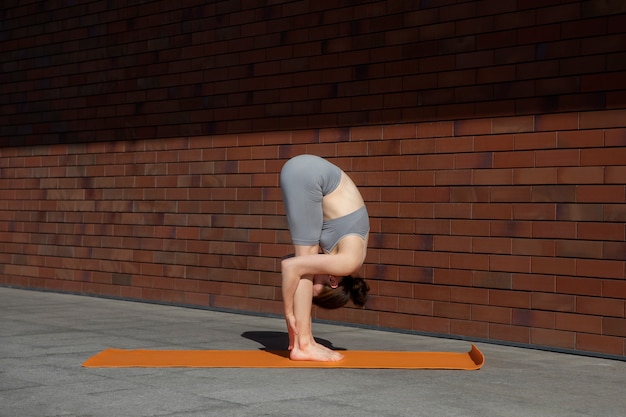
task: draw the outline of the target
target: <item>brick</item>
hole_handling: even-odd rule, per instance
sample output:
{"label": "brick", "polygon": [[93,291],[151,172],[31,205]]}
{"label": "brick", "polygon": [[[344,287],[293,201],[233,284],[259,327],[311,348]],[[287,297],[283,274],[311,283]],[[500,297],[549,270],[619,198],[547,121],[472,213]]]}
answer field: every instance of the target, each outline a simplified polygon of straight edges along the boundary
{"label": "brick", "polygon": [[626,337],[626,319],[621,318],[607,317],[602,318],[602,324],[603,334],[606,335],[611,336]]}
{"label": "brick", "polygon": [[[578,296],[576,300],[577,312],[588,315],[603,316],[624,317],[625,313],[625,301],[616,299],[596,297],[586,296]],[[610,293],[605,295],[611,295]]]}
{"label": "brick", "polygon": [[473,212],[473,218],[478,219],[505,220],[512,220],[513,218],[512,205],[509,203],[494,203],[484,204],[478,203],[473,205],[472,214]]}
{"label": "brick", "polygon": [[[555,132],[541,132],[539,133],[519,133],[514,135],[514,147],[516,150],[529,149],[555,149],[557,141],[556,142],[557,136]],[[531,129],[534,122],[534,118],[529,123]]]}
{"label": "brick", "polygon": [[373,297],[368,297],[368,301],[367,303],[369,308],[373,310],[384,312],[397,312],[398,308],[397,304],[398,298],[392,297],[371,296]]}
{"label": "brick", "polygon": [[440,89],[422,90],[419,94],[418,102],[426,106],[431,106],[445,104],[452,102],[454,99],[455,90],[452,88],[445,89]]}
{"label": "brick", "polygon": [[[497,255],[489,255],[490,269],[492,271],[501,271],[522,273],[525,272],[530,272],[531,263],[531,259],[526,256],[519,256]],[[510,276],[507,280],[510,287]]]}
{"label": "brick", "polygon": [[531,274],[514,274],[512,277],[512,289],[516,290],[535,291],[554,292],[556,288],[556,277],[553,275]]}
{"label": "brick", "polygon": [[525,309],[530,308],[530,294],[526,292],[491,289],[489,292],[489,305],[494,306],[510,307],[515,308],[520,308]]}
{"label": "brick", "polygon": [[438,334],[449,334],[450,328],[450,320],[446,318],[435,317],[421,316],[413,316],[413,330],[425,332],[430,332]]}
{"label": "brick", "polygon": [[[438,171],[434,172],[435,178],[434,184],[438,186],[452,185],[471,184],[471,171],[466,169],[459,169],[457,170],[452,170]],[[459,166],[459,163],[455,161],[455,165]]]}
{"label": "brick", "polygon": [[513,169],[486,169],[482,170],[478,169],[472,170],[472,180],[473,184],[478,185],[507,185],[513,183]]}
{"label": "brick", "polygon": [[609,166],[604,168],[604,183],[609,184],[623,184],[626,177],[626,166]]}
{"label": "brick", "polygon": [[577,200],[581,203],[597,203],[601,202],[610,203],[622,203],[625,201],[626,193],[626,187],[619,185],[607,185],[603,186],[597,185],[592,186],[580,186],[578,189],[578,195]]}
{"label": "brick", "polygon": [[624,261],[606,260],[584,259],[579,259],[576,264],[576,275],[581,276],[591,277],[614,278],[620,279],[624,278]]}
{"label": "brick", "polygon": [[433,315],[437,317],[460,319],[469,319],[471,315],[470,308],[469,304],[454,303],[440,302],[433,302]]}
{"label": "brick", "polygon": [[400,205],[398,212],[401,217],[412,218],[433,218],[433,207],[427,203],[408,203]]}
{"label": "brick", "polygon": [[[502,116],[514,114],[516,113],[516,102],[511,95],[503,97],[498,93],[498,85],[494,86],[493,100],[479,102],[474,104],[468,103],[463,106],[466,108],[474,108],[474,114],[482,115],[483,114],[491,114],[495,116]],[[459,117],[464,117],[468,112],[463,113],[460,110]]]}
{"label": "brick", "polygon": [[455,268],[462,269],[486,270],[488,267],[489,260],[487,256],[483,255],[475,254],[451,253],[450,256],[450,267]]}
{"label": "brick", "polygon": [[[564,59],[560,60],[560,74],[566,75],[570,74],[593,73],[603,72],[606,68],[606,64],[604,60],[599,60],[591,56],[584,56]],[[599,86],[606,85],[604,81],[598,80],[596,78],[596,74],[592,75],[587,75],[582,77],[580,91],[594,91],[601,90],[604,88],[598,88]]]}
{"label": "brick", "polygon": [[616,54],[611,54],[607,56],[606,70],[610,71],[614,71],[623,70],[626,68],[624,63],[624,59],[626,55],[626,53],[614,53]]}
{"label": "brick", "polygon": [[626,209],[623,205],[617,204],[604,204],[604,211],[603,220],[611,222],[622,222],[626,221]]}
{"label": "brick", "polygon": [[[490,168],[493,164],[493,158],[492,153],[488,152],[481,153],[475,153],[459,154],[455,155],[454,160],[455,169],[460,170],[470,168]],[[467,178],[471,178],[469,171],[467,177]]]}
{"label": "brick", "polygon": [[503,202],[518,202],[529,201],[531,193],[531,188],[527,186],[501,186],[499,187],[493,187],[491,191],[490,201],[494,203]]}
{"label": "brick", "polygon": [[437,73],[440,71],[449,71],[455,69],[455,64],[454,55],[448,55],[428,57],[424,57],[418,61],[419,67],[419,73]]}
{"label": "brick", "polygon": [[449,5],[445,5],[439,8],[439,19],[443,21],[454,20],[461,20],[473,17],[476,15],[476,4],[451,4]]}
{"label": "brick", "polygon": [[431,220],[427,219],[418,219],[415,223],[415,229],[417,233],[426,234],[433,234],[450,233],[450,219],[435,219]]}
{"label": "brick", "polygon": [[604,181],[605,171],[605,167],[561,167],[557,168],[557,184],[602,184]]}
{"label": "brick", "polygon": [[493,83],[512,82],[516,80],[516,69],[514,65],[505,65],[501,66],[481,68],[477,69],[476,81],[479,83]]}
{"label": "brick", "polygon": [[622,242],[602,242],[602,248],[603,258],[605,259],[626,260],[626,243]]}
{"label": "brick", "polygon": [[473,321],[465,320],[456,320],[452,319],[450,323],[450,330],[452,334],[457,334],[472,337],[479,338],[483,338],[488,337],[489,331],[489,325],[486,323],[482,323]]}
{"label": "brick", "polygon": [[386,282],[384,285],[380,286],[379,294],[382,296],[397,297],[402,297],[411,296],[413,289],[411,283],[400,282]]}
{"label": "brick", "polygon": [[417,129],[416,125],[412,124],[403,124],[401,125],[395,125],[387,126],[383,127],[383,139],[409,139],[417,137]]}
{"label": "brick", "polygon": [[450,266],[450,258],[449,254],[443,253],[439,253],[421,252],[416,255],[415,262],[415,266],[428,268],[433,267],[437,267],[446,268]]}
{"label": "brick", "polygon": [[579,151],[576,149],[566,149],[564,150],[560,149],[558,150],[543,150],[536,153],[535,161],[537,166],[578,166],[581,158]]}
{"label": "brick", "polygon": [[558,142],[561,148],[559,140],[561,135],[570,133],[565,131],[578,129],[579,125],[579,113],[562,113],[559,114],[535,115],[535,127],[536,131],[556,131],[557,137],[557,144]]}
{"label": "brick", "polygon": [[456,33],[460,35],[466,35],[471,34],[482,33],[487,32],[493,29],[494,25],[494,16],[482,16],[480,17],[463,20],[456,21]]}
{"label": "brick", "polygon": [[[599,204],[570,204],[565,203],[561,204],[557,204],[557,220],[562,221],[603,221],[606,217],[604,212],[606,208]],[[566,235],[562,236],[566,238]]]}
{"label": "brick", "polygon": [[625,348],[623,338],[603,335],[585,334],[578,334],[577,337],[576,348],[581,350],[599,352],[614,355],[623,355]]}
{"label": "brick", "polygon": [[531,329],[531,344],[556,347],[567,349],[574,349],[576,345],[576,333],[568,331],[564,331],[547,329]]}
{"label": "brick", "polygon": [[474,150],[479,152],[482,151],[510,151],[514,149],[515,137],[514,135],[499,135],[477,136],[474,137]]}
{"label": "brick", "polygon": [[626,116],[626,110],[618,110],[596,111],[584,112],[580,114],[580,127],[584,129],[609,128],[610,127],[624,127]]}
{"label": "brick", "polygon": [[435,218],[471,218],[471,205],[467,203],[457,203],[449,204],[445,203],[443,204],[436,204],[434,208],[435,210]]}
{"label": "brick", "polygon": [[580,314],[562,313],[556,313],[555,322],[555,327],[560,330],[564,330],[582,333],[591,333],[598,334],[602,333],[602,320],[600,317],[590,316],[585,316]]}
{"label": "brick", "polygon": [[472,271],[462,270],[437,269],[433,271],[433,278],[432,283],[443,285],[468,286],[471,286],[473,274]]}
{"label": "brick", "polygon": [[530,343],[530,329],[526,327],[519,326],[515,326],[499,324],[489,324],[489,332],[490,338],[497,340],[507,341],[526,344]]}
{"label": "brick", "polygon": [[475,271],[473,278],[473,286],[478,287],[486,288],[503,289],[510,289],[512,284],[512,275],[507,272]]}
{"label": "brick", "polygon": [[513,209],[513,219],[518,220],[534,220],[538,221],[555,220],[556,211],[554,204],[546,203],[533,203],[531,204],[516,204]]}
{"label": "brick", "polygon": [[548,258],[534,257],[531,261],[531,272],[541,274],[568,275],[575,275],[580,274],[577,260],[573,259],[555,258]]}
{"label": "brick", "polygon": [[511,253],[515,255],[545,256],[555,256],[556,252],[555,248],[556,244],[555,240],[543,239],[512,239],[511,249]]}
{"label": "brick", "polygon": [[[539,78],[555,77],[561,74],[559,65],[559,61],[554,59],[555,60],[547,60],[516,64],[516,68],[517,80],[535,80]],[[539,84],[539,87],[544,88],[544,84]]]}
{"label": "brick", "polygon": [[561,95],[556,103],[552,102],[545,110],[549,110],[552,106],[556,106],[560,111],[585,111],[591,108],[600,108],[606,106],[606,93],[581,93],[579,94],[575,94]]}
{"label": "brick", "polygon": [[596,223],[594,222],[590,223],[586,222],[578,224],[578,237],[581,239],[606,240],[611,241],[624,241],[626,238],[625,231],[621,224],[609,223]]}
{"label": "brick", "polygon": [[464,136],[486,134],[492,134],[492,119],[478,119],[476,120],[467,120],[459,121],[455,122],[454,127],[454,132],[455,136]]}
{"label": "brick", "polygon": [[562,5],[557,5],[555,6],[542,8],[540,13],[538,13],[537,18],[537,23],[540,24],[556,22],[563,21],[567,22],[567,21],[580,19],[580,6],[577,4],[566,4]]}
{"label": "brick", "polygon": [[582,92],[595,91],[591,88],[585,89],[580,89],[579,85],[580,81],[578,76],[570,76],[568,77],[558,77],[542,79],[536,81],[536,87],[535,91],[537,95],[548,95],[565,94]]}
{"label": "brick", "polygon": [[489,293],[486,289],[468,288],[452,288],[451,293],[451,301],[455,303],[480,304],[488,304],[489,298]]}
{"label": "brick", "polygon": [[410,330],[412,330],[413,322],[411,315],[399,314],[384,312],[379,313],[378,324],[383,327]]}
{"label": "brick", "polygon": [[414,297],[421,300],[440,301],[450,301],[450,288],[442,286],[433,285],[425,284],[415,284],[413,291]]}
{"label": "brick", "polygon": [[544,329],[554,329],[555,313],[553,312],[522,309],[512,309],[511,324]]}
{"label": "brick", "polygon": [[346,309],[346,321],[359,324],[370,325],[378,325],[379,321],[379,313],[374,311],[370,311],[359,309]]}
{"label": "brick", "polygon": [[450,187],[450,202],[485,202],[489,200],[489,187],[464,186],[457,187]]}
{"label": "brick", "polygon": [[467,237],[457,236],[435,236],[433,239],[433,249],[437,251],[454,252],[471,252],[472,242],[471,238]]}
{"label": "brick", "polygon": [[625,157],[626,157],[626,148],[606,148],[602,149],[585,149],[581,151],[581,165],[622,165]]}
{"label": "brick", "polygon": [[567,240],[560,240],[556,242],[556,256],[563,257],[595,258],[602,258],[602,243],[597,241]]}
{"label": "brick", "polygon": [[511,254],[511,245],[512,239],[508,238],[502,238],[492,237],[488,238],[474,237],[471,240],[472,251],[476,253],[504,254]]}
{"label": "brick", "polygon": [[438,86],[444,87],[459,86],[468,85],[472,85],[476,83],[476,71],[473,69],[464,69],[466,70],[461,70],[441,72],[438,75]]}
{"label": "brick", "polygon": [[576,202],[576,195],[577,187],[570,185],[539,185],[532,188],[531,195],[532,202]]}
{"label": "brick", "polygon": [[602,281],[597,279],[590,278],[568,277],[557,277],[557,292],[564,294],[576,294],[586,296],[601,296],[602,292]]}
{"label": "brick", "polygon": [[493,51],[489,50],[485,50],[481,51],[461,52],[456,53],[456,69],[477,68],[494,65],[496,63],[497,59]]}
{"label": "brick", "polygon": [[439,39],[446,38],[454,35],[454,23],[450,22],[445,22],[443,23],[423,26],[420,28],[419,35],[420,40],[424,40]]}
{"label": "brick", "polygon": [[494,153],[493,160],[493,168],[510,168],[535,167],[535,152],[531,151],[516,151],[514,152],[498,152]]}

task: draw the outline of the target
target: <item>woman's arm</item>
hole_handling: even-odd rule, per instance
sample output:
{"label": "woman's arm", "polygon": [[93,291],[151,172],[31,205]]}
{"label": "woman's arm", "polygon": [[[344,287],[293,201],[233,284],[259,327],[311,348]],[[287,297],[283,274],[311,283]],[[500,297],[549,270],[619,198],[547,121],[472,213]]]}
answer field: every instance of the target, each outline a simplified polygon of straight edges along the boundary
{"label": "woman's arm", "polygon": [[296,256],[291,258],[283,259],[281,263],[282,275],[282,292],[286,318],[292,316],[294,311],[294,299],[300,280],[304,278],[312,279],[312,276],[318,274],[329,274],[337,276],[344,276],[354,273],[362,264],[364,257],[364,243],[362,238],[353,234],[352,236],[346,236],[341,242],[341,249],[335,254],[312,254],[303,249],[298,254],[298,247],[296,247]]}
{"label": "woman's arm", "polygon": [[307,271],[334,271],[341,262],[337,262],[339,255],[316,254],[318,255],[311,255],[297,256],[283,261],[282,266],[282,289],[285,317],[289,339],[289,350],[294,348],[301,349],[314,343],[311,326],[311,314],[313,291],[312,273]]}

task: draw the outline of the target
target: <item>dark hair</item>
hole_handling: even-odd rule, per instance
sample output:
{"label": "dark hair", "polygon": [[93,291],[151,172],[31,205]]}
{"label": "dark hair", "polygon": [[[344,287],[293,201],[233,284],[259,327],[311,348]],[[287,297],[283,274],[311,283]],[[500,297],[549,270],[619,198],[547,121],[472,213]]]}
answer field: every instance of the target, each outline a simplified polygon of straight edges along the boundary
{"label": "dark hair", "polygon": [[365,305],[367,298],[367,293],[370,289],[364,279],[350,276],[344,276],[335,289],[325,285],[319,294],[313,298],[313,304],[325,309],[336,309],[346,305],[350,300],[357,306],[361,307]]}

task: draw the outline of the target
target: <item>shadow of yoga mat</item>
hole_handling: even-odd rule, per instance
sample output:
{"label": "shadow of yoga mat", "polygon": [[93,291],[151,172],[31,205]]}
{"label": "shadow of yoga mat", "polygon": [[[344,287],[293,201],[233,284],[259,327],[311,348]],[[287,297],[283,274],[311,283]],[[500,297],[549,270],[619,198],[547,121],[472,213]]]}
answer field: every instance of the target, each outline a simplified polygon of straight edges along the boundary
{"label": "shadow of yoga mat", "polygon": [[484,356],[473,343],[469,352],[460,353],[452,352],[403,352],[381,351],[342,351],[344,358],[339,362],[293,361],[289,359],[289,352],[285,350],[138,350],[107,349],[88,359],[81,366],[90,368],[163,367],[231,368],[332,368],[387,369],[437,369],[460,370],[478,370],[484,365]]}

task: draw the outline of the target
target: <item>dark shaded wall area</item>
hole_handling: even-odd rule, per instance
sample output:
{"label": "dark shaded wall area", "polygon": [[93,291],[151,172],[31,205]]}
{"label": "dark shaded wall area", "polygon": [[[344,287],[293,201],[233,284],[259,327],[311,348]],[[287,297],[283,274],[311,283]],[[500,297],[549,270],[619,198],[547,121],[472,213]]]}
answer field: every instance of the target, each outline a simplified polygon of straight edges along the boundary
{"label": "dark shaded wall area", "polygon": [[520,1],[516,0],[460,1],[100,1],[49,1],[5,1],[2,7],[2,90],[0,123],[3,143],[13,145],[169,137],[458,119],[625,107],[626,59],[624,33],[626,7],[622,1]]}
{"label": "dark shaded wall area", "polygon": [[307,152],[326,157],[349,172],[362,191],[371,216],[370,248],[362,272],[373,288],[366,309],[314,310],[317,318],[435,334],[456,336],[626,358],[626,4],[622,1],[511,1],[177,1],[3,1],[0,11],[0,285],[109,296],[262,313],[281,314],[279,259],[292,250],[278,186],[278,171],[289,156]]}

